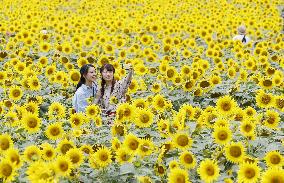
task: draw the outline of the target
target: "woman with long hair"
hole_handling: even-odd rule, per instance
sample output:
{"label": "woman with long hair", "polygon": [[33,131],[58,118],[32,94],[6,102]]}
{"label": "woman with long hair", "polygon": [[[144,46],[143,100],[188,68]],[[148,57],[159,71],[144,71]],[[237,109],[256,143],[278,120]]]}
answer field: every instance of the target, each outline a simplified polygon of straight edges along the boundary
{"label": "woman with long hair", "polygon": [[72,101],[73,107],[74,108],[76,112],[85,112],[85,110],[88,105],[88,99],[92,98],[93,103],[95,103],[95,99],[97,95],[97,86],[95,82],[96,80],[96,74],[95,67],[91,64],[86,64],[81,67],[80,72],[81,75],[80,80],[77,85],[76,87],[76,91]]}
{"label": "woman with long hair", "polygon": [[131,83],[132,78],[133,74],[133,69],[131,65],[129,65],[128,72],[129,70],[128,75],[124,78],[118,81],[114,79],[115,68],[110,64],[105,64],[100,68],[100,72],[102,76],[101,87],[99,91],[99,98],[98,102],[100,103],[102,110],[106,115],[110,116],[115,114],[116,107],[114,104],[110,104],[110,99],[111,97],[115,97],[117,99],[118,103],[121,103],[126,101],[125,95],[129,86]]}

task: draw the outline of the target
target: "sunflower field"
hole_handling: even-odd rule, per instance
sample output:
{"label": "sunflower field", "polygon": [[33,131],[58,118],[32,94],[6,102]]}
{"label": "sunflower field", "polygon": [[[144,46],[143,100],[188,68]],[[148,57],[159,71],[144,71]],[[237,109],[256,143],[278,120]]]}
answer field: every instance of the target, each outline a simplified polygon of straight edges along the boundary
{"label": "sunflower field", "polygon": [[[284,30],[284,4],[282,0],[113,0],[2,0],[0,6],[0,178],[0,182],[64,182],[81,182],[116,183],[120,182],[161,183],[235,182],[242,183],[284,183]],[[134,77],[127,92],[127,102],[117,104],[116,117],[108,117],[102,114],[100,107],[90,103],[85,113],[75,113],[72,107],[72,99],[77,84],[80,78],[79,68],[88,62],[98,68],[107,63],[113,64],[116,70],[115,78],[120,79],[127,75],[124,64],[131,64],[134,69]],[[247,35],[253,40],[247,44],[232,40],[240,25],[247,26]],[[111,98],[111,103],[117,103],[116,98]],[[100,82],[100,72],[96,81]]]}

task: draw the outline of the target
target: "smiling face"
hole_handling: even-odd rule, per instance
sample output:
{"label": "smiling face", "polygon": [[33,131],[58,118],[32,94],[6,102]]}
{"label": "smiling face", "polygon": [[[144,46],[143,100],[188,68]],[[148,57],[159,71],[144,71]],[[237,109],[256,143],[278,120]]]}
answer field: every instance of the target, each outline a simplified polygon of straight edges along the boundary
{"label": "smiling face", "polygon": [[95,82],[96,78],[96,74],[95,69],[94,67],[89,67],[88,70],[87,74],[84,75],[84,77],[86,80],[86,82]]}
{"label": "smiling face", "polygon": [[109,71],[106,69],[105,68],[102,72],[102,76],[105,81],[108,82],[109,81],[110,83],[113,79],[114,75],[113,71]]}

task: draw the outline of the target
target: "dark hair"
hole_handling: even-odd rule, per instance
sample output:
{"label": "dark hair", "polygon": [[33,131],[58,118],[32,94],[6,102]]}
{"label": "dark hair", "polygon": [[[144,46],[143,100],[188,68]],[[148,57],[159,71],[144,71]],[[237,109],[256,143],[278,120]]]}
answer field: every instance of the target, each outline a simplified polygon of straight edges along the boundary
{"label": "dark hair", "polygon": [[[113,65],[109,64],[104,64],[100,69],[101,76],[103,71],[103,70],[112,71],[114,73],[115,73],[115,69]],[[102,97],[104,96],[105,88],[106,81],[102,78],[104,77],[102,76],[101,87],[101,95],[102,93],[101,97]],[[114,78],[113,77],[111,89],[111,94],[112,92],[113,91],[115,82],[116,82]]]}
{"label": "dark hair", "polygon": [[76,87],[76,91],[82,84],[85,84],[86,80],[85,81],[84,74],[85,76],[88,72],[89,68],[94,67],[92,68],[96,68],[91,64],[87,64],[83,65],[80,69],[80,73],[81,75],[80,80],[77,85]]}
{"label": "dark hair", "polygon": [[242,43],[246,43],[246,38],[244,34],[244,37],[242,39]]}

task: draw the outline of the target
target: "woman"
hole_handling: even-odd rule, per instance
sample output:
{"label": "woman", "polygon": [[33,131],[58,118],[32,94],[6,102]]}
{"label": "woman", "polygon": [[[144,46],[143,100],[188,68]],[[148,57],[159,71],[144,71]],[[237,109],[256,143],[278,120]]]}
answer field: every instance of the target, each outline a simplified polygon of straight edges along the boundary
{"label": "woman", "polygon": [[94,103],[97,92],[97,86],[95,82],[96,80],[96,76],[95,67],[91,64],[86,64],[81,67],[80,72],[81,75],[79,83],[77,85],[75,94],[72,101],[73,107],[74,108],[76,112],[85,112],[86,107],[88,106],[89,100],[90,98],[93,103]]}
{"label": "woman", "polygon": [[131,66],[127,69],[125,70],[129,70],[128,75],[124,78],[118,81],[117,82],[114,78],[115,68],[110,64],[105,64],[100,68],[100,72],[102,76],[101,87],[99,91],[99,98],[98,103],[100,103],[102,110],[106,115],[110,116],[115,115],[116,106],[114,104],[110,104],[110,99],[111,97],[115,97],[119,103],[125,102],[125,95],[129,86],[131,83],[133,73],[133,69]]}

